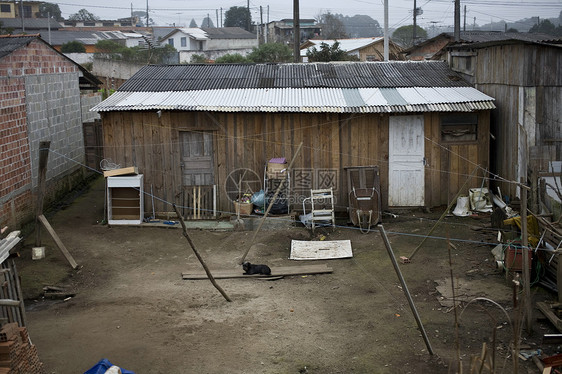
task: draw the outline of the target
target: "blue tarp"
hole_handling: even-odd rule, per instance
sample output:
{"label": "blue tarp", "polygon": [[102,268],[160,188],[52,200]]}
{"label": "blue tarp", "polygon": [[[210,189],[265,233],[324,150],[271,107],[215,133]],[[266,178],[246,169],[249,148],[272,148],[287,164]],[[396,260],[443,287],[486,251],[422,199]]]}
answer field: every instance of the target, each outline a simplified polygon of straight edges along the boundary
{"label": "blue tarp", "polygon": [[[103,374],[112,366],[114,366],[110,361],[106,359],[102,359],[95,365],[83,374]],[[134,372],[120,368],[122,374],[135,374]]]}

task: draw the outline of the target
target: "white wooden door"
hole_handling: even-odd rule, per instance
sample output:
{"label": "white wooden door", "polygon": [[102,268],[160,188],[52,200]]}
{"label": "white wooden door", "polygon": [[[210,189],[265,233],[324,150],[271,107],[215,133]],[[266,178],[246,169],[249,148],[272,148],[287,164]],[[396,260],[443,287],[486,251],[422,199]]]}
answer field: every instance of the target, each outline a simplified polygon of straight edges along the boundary
{"label": "white wooden door", "polygon": [[391,116],[389,124],[389,200],[388,202],[389,206],[424,206],[424,186],[425,182],[424,169],[424,124],[423,115],[414,115],[410,116]]}

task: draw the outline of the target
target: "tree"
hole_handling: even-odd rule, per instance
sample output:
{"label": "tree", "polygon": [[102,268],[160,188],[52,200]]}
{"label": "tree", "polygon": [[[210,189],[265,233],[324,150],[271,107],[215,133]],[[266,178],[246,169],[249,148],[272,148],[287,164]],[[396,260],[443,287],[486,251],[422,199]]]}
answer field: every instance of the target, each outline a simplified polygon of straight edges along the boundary
{"label": "tree", "polygon": [[0,20],[0,35],[11,34],[14,32],[13,28],[5,28],[4,29],[3,24]]}
{"label": "tree", "polygon": [[208,59],[203,55],[202,55],[195,54],[191,56],[190,63],[193,64],[200,64],[207,63],[208,61]]}
{"label": "tree", "polygon": [[358,56],[352,56],[348,55],[346,51],[340,49],[340,42],[335,41],[333,45],[331,46],[326,43],[322,42],[320,45],[320,51],[315,46],[307,51],[306,55],[308,58],[309,62],[319,62],[342,61],[359,61]]}
{"label": "tree", "polygon": [[[133,17],[138,17],[139,19],[138,26],[143,27],[145,27],[146,17],[146,11],[134,11],[132,14]],[[149,17],[148,22],[150,24],[154,24],[154,22],[151,17],[150,19]]]}
{"label": "tree", "polygon": [[86,51],[84,44],[78,41],[69,41],[71,42],[63,43],[61,46],[61,52],[64,53],[85,53]]}
{"label": "tree", "polygon": [[78,12],[70,16],[68,19],[72,21],[95,21],[100,19],[96,16],[85,9],[80,9]]}
{"label": "tree", "polygon": [[220,57],[215,60],[215,63],[221,64],[230,63],[250,63],[251,61],[245,57],[239,54],[227,54],[221,57]]}
{"label": "tree", "polygon": [[39,12],[35,15],[39,18],[48,18],[49,16],[53,18],[57,21],[59,22],[65,20],[62,16],[61,11],[58,4],[44,2],[39,5]]}
{"label": "tree", "polygon": [[228,9],[225,13],[224,27],[239,27],[249,31],[249,27],[251,23],[251,15],[247,7],[234,6]]}
{"label": "tree", "polygon": [[110,40],[101,40],[96,43],[95,47],[98,52],[96,52],[96,56],[106,58],[112,60],[120,60],[130,62],[149,64],[176,63],[178,62],[169,61],[178,53],[175,48],[168,44],[158,48],[151,48],[147,49],[139,46],[131,47],[127,47]]}
{"label": "tree", "polygon": [[383,30],[380,25],[378,21],[374,19],[367,15],[356,15],[352,17],[348,16],[344,16],[341,20],[344,26],[346,32],[349,36],[353,38],[364,37],[383,36]]}
{"label": "tree", "polygon": [[124,47],[116,42],[112,40],[101,40],[96,43],[95,47],[96,51],[100,52],[101,53],[119,53]]}
{"label": "tree", "polygon": [[345,27],[341,19],[342,19],[342,15],[336,15],[329,12],[317,16],[317,22],[321,25],[322,29],[321,33],[323,38],[328,39],[342,39],[349,38],[345,30]]}
{"label": "tree", "polygon": [[[409,47],[413,46],[413,25],[404,26],[400,27],[393,32],[392,37],[393,41],[405,48],[409,48]],[[416,25],[416,37],[420,39],[427,39],[427,31],[420,27]]]}
{"label": "tree", "polygon": [[256,48],[253,48],[253,51],[246,57],[250,60],[255,63],[283,62],[292,62],[292,51],[290,47],[282,43],[265,43]]}
{"label": "tree", "polygon": [[195,20],[194,21],[193,17],[189,25],[190,28],[197,28],[198,26]]}
{"label": "tree", "polygon": [[201,27],[208,28],[213,28],[215,27],[210,17],[205,17],[202,22],[201,25]]}
{"label": "tree", "polygon": [[529,33],[542,33],[552,35],[556,35],[556,26],[550,22],[547,18],[539,23],[534,25],[529,31]]}

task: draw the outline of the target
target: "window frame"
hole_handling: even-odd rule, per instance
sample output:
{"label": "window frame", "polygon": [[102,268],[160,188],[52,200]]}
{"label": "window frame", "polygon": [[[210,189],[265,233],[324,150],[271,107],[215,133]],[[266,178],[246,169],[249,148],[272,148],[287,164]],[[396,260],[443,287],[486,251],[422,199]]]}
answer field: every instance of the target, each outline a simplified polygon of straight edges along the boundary
{"label": "window frame", "polygon": [[[454,113],[442,113],[439,118],[439,131],[441,143],[448,144],[477,144],[479,136],[479,118],[478,113],[472,112],[464,113],[466,112],[456,112]],[[468,133],[473,135],[473,138],[467,138],[466,135],[460,136],[456,139],[451,135],[445,134],[445,131],[467,131]]]}

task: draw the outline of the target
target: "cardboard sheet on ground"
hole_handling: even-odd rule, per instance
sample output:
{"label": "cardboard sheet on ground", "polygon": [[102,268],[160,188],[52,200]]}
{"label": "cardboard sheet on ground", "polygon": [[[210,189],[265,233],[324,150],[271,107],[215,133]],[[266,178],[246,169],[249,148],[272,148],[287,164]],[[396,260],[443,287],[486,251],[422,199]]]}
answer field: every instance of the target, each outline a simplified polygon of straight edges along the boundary
{"label": "cardboard sheet on ground", "polygon": [[352,249],[350,240],[322,241],[304,241],[292,240],[291,247],[291,253],[289,259],[296,260],[317,260],[326,259],[349,258],[353,257]]}

